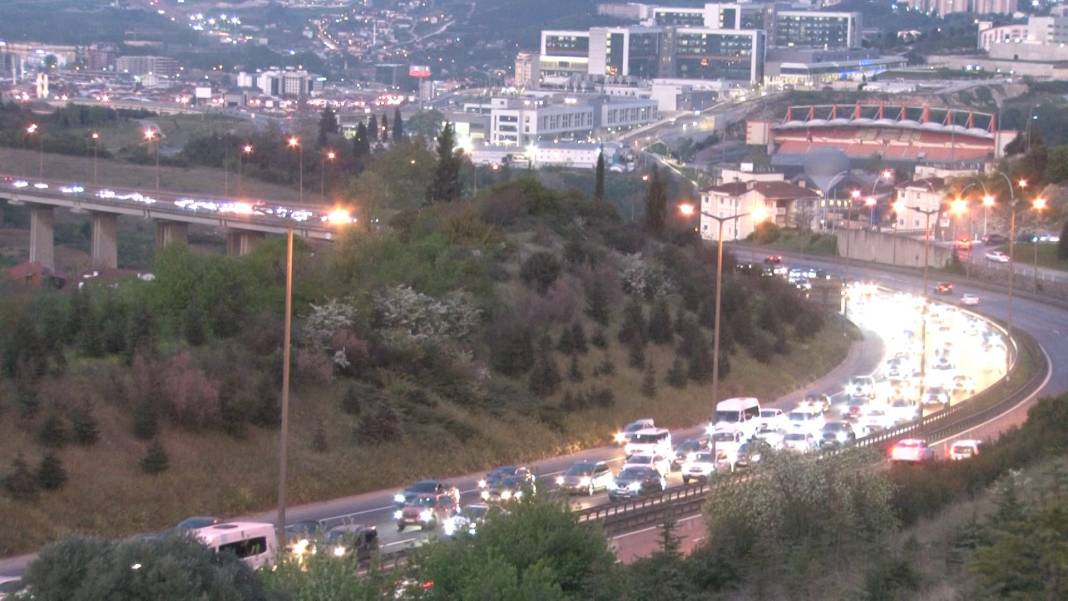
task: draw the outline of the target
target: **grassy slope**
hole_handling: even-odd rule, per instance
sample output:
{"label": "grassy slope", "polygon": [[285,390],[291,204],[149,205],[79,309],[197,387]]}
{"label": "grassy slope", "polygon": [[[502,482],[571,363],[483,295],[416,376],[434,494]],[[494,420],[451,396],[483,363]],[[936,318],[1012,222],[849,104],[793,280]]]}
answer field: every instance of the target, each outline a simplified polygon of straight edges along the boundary
{"label": "grassy slope", "polygon": [[[1039,266],[1059,270],[1068,270],[1068,260],[1062,260],[1057,257],[1057,244],[1053,243],[1040,243],[1038,246],[1038,262]],[[1014,244],[1014,254],[1017,262],[1033,266],[1035,249],[1033,243],[1021,243]],[[997,249],[1008,254],[1008,246],[1007,245]]]}
{"label": "grassy slope", "polygon": [[[655,364],[659,380],[656,400],[640,396],[641,372],[626,367],[626,350],[614,340],[618,317],[608,346],[618,370],[612,377],[590,378],[576,387],[583,390],[594,384],[611,388],[616,396],[616,407],[571,414],[566,419],[566,434],[550,430],[543,423],[508,410],[496,416],[489,412],[453,406],[437,408],[478,433],[463,443],[436,424],[409,431],[404,442],[371,448],[353,446],[349,441],[356,419],[339,412],[338,391],[328,388],[299,390],[292,399],[291,462],[291,502],[298,503],[379,489],[422,476],[465,473],[514,460],[527,460],[607,442],[613,429],[632,417],[651,416],[668,426],[690,425],[706,419],[711,409],[707,386],[692,386],[677,391],[662,381],[674,354],[669,347],[647,347],[646,358]],[[231,515],[269,507],[275,495],[276,431],[250,429],[244,441],[211,432],[200,434],[167,429],[162,437],[170,457],[171,470],[160,476],[145,476],[136,467],[147,446],[129,436],[130,415],[104,400],[110,392],[87,388],[81,393],[95,399],[102,430],[101,442],[91,449],[68,447],[59,453],[72,478],[62,491],[41,496],[36,503],[18,504],[0,496],[0,555],[32,550],[70,530],[117,535],[162,528],[185,516],[199,514]],[[805,384],[843,360],[850,344],[849,326],[833,319],[822,333],[787,357],[776,357],[771,365],[761,365],[741,354],[732,359],[732,373],[723,382],[723,395],[747,394],[769,399]],[[0,457],[9,458],[23,450],[33,466],[42,454],[31,433],[21,430],[10,404],[0,422]],[[309,445],[318,420],[324,420],[330,449],[320,455]],[[602,358],[602,352],[593,348],[581,363],[586,375]],[[77,368],[91,373],[103,366],[83,365]],[[562,374],[568,365],[557,355]]]}

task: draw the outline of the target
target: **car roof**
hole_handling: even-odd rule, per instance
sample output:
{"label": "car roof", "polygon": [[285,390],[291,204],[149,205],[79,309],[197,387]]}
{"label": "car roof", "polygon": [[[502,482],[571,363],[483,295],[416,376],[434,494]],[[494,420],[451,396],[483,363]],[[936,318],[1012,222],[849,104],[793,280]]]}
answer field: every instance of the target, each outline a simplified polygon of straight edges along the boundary
{"label": "car roof", "polygon": [[903,439],[898,441],[894,444],[905,446],[926,446],[927,442],[922,439]]}
{"label": "car roof", "polygon": [[670,431],[664,428],[650,427],[632,432],[636,435],[654,435],[666,433],[670,433]]}

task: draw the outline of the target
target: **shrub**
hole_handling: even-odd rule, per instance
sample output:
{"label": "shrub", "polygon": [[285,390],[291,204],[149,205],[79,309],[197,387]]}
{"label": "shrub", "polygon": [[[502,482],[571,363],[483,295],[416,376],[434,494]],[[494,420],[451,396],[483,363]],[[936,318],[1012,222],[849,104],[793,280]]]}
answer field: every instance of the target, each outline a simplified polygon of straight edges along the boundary
{"label": "shrub", "polygon": [[652,399],[656,397],[656,373],[652,362],[649,362],[644,373],[641,388],[641,392],[644,397]]}
{"label": "shrub", "polygon": [[505,375],[516,376],[527,372],[534,363],[534,355],[533,334],[530,323],[519,320],[510,315],[504,315],[495,319],[491,329],[488,344],[490,348],[490,362],[493,369]]}
{"label": "shrub", "polygon": [[585,331],[580,321],[576,321],[571,324],[571,336],[575,353],[584,354],[588,353],[588,348]]}
{"label": "shrub", "polygon": [[39,443],[43,446],[53,449],[62,448],[68,441],[68,433],[67,428],[63,421],[58,415],[52,414],[44,421],[39,431],[37,438]]}
{"label": "shrub", "polygon": [[37,493],[37,483],[26,462],[20,451],[12,461],[10,473],[5,476],[3,483],[5,491],[9,497],[17,501],[26,501],[34,499]]}
{"label": "shrub", "polygon": [[648,334],[651,341],[657,344],[667,344],[672,342],[674,335],[671,324],[667,303],[661,300],[656,303],[650,315],[648,326]]}
{"label": "shrub", "polygon": [[376,444],[390,442],[400,439],[402,435],[400,417],[395,409],[389,404],[385,402],[379,402],[373,407],[366,409],[361,416],[356,429],[356,439],[359,444]]}
{"label": "shrub", "polygon": [[560,275],[562,271],[562,265],[553,253],[543,251],[534,253],[522,263],[520,271],[521,280],[540,294],[545,294]]}
{"label": "shrub", "polygon": [[579,366],[576,355],[571,355],[571,359],[568,374],[569,380],[576,383],[584,381],[584,376]]}
{"label": "shrub", "polygon": [[71,418],[74,441],[80,445],[85,446],[91,446],[98,441],[100,432],[98,423],[93,412],[93,406],[90,402],[86,402],[83,406],[74,411]]}
{"label": "shrub", "polygon": [[687,384],[688,379],[686,366],[681,356],[676,355],[673,360],[671,366],[666,375],[666,380],[668,384],[674,388],[684,388]]}
{"label": "shrub", "polygon": [[591,338],[591,344],[596,347],[600,349],[606,349],[608,342],[604,330],[598,329]]}
{"label": "shrub", "polygon": [[561,353],[567,355],[572,354],[575,350],[574,342],[570,328],[564,328],[560,336],[556,349]]}
{"label": "shrub", "polygon": [[67,475],[60,460],[53,452],[49,452],[44,457],[39,465],[35,475],[37,484],[44,490],[56,490],[62,487],[67,480]]}
{"label": "shrub", "polygon": [[644,347],[643,341],[639,338],[632,338],[628,346],[628,365],[633,368],[639,370],[643,368],[645,364]]}
{"label": "shrub", "polygon": [[556,392],[561,382],[559,371],[553,359],[550,354],[546,352],[542,352],[531,371],[528,383],[528,387],[531,392],[542,397],[550,396]]}
{"label": "shrub", "polygon": [[603,358],[595,370],[595,372],[606,376],[614,374],[616,370],[615,365],[610,356],[606,352]]}
{"label": "shrub", "polygon": [[205,373],[195,364],[191,355],[186,352],[181,352],[170,359],[162,376],[162,396],[165,400],[168,413],[176,424],[192,429],[198,429],[217,423],[219,419],[218,410],[218,390],[214,383],[210,381]]}
{"label": "shrub", "polygon": [[597,323],[602,326],[608,325],[610,318],[610,299],[606,283],[603,278],[598,277],[594,277],[587,282],[585,291],[586,299],[586,314]]}
{"label": "shrub", "polygon": [[753,232],[750,236],[750,239],[759,244],[769,244],[778,240],[781,235],[781,228],[773,222],[765,221],[756,226]]}
{"label": "shrub", "polygon": [[381,396],[378,389],[372,385],[362,382],[353,382],[347,388],[342,398],[341,405],[342,409],[346,414],[356,416],[360,415],[364,407],[370,407],[381,400]]}
{"label": "shrub", "polygon": [[256,396],[257,402],[251,420],[255,425],[270,428],[277,427],[281,420],[281,413],[280,392],[269,377],[260,377],[256,387]]}
{"label": "shrub", "polygon": [[164,447],[157,437],[149,446],[144,457],[140,460],[139,465],[142,471],[147,474],[154,475],[159,474],[169,469],[169,459]]}

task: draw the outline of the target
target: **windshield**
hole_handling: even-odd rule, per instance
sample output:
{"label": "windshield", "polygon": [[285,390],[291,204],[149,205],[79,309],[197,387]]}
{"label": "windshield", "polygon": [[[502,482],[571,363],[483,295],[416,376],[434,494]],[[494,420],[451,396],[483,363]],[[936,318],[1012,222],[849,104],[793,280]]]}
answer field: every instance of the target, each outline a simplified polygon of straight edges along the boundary
{"label": "windshield", "polygon": [[633,464],[652,464],[653,460],[652,456],[646,455],[636,455],[628,459],[626,463]]}
{"label": "windshield", "polygon": [[713,440],[717,442],[735,442],[736,440],[734,433],[728,432],[718,432],[713,435]]}
{"label": "windshield", "polygon": [[724,422],[733,423],[740,421],[740,412],[736,411],[717,411],[715,415],[715,422],[718,423]]}
{"label": "windshield", "polygon": [[434,497],[426,496],[421,496],[423,497],[418,497],[412,500],[410,504],[413,505],[425,506],[429,507],[433,506],[435,501]]}
{"label": "windshield", "polygon": [[650,468],[636,467],[632,467],[623,470],[619,475],[618,479],[625,480],[639,480],[647,477],[650,472]]}
{"label": "windshield", "polygon": [[660,433],[656,434],[640,434],[633,437],[631,442],[635,444],[654,444],[666,438],[666,433]]}
{"label": "windshield", "polygon": [[587,463],[579,463],[571,466],[567,471],[567,475],[576,476],[589,475],[593,470],[595,465]]}
{"label": "windshield", "polygon": [[764,418],[773,418],[780,414],[774,410],[764,410],[760,412],[760,416]]}
{"label": "windshield", "polygon": [[634,432],[648,427],[652,427],[652,424],[647,423],[643,422],[636,422],[627,425],[624,430],[626,432]]}
{"label": "windshield", "polygon": [[493,470],[488,474],[488,478],[499,478],[515,474],[516,470],[515,466],[502,466],[504,467],[499,467]]}
{"label": "windshield", "polygon": [[693,461],[703,463],[712,463],[713,459],[712,454],[707,452],[705,453],[698,453],[695,457]]}
{"label": "windshield", "polygon": [[785,436],[785,440],[790,441],[802,441],[806,440],[806,435],[802,433],[790,433]]}
{"label": "windshield", "polygon": [[789,416],[791,421],[807,421],[813,418],[813,414],[805,412],[791,412]]}

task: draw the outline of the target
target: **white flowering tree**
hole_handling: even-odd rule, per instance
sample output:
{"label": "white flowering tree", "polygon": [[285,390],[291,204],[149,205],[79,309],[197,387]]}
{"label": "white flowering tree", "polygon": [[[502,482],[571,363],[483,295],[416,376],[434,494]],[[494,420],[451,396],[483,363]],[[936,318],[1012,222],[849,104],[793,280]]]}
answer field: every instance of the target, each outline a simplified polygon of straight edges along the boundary
{"label": "white flowering tree", "polygon": [[304,320],[300,333],[303,342],[312,349],[329,353],[336,368],[347,369],[351,364],[346,346],[343,342],[346,338],[343,334],[350,332],[357,314],[357,309],[352,299],[336,299],[329,299],[322,305],[310,304],[311,311]]}
{"label": "white flowering tree", "polygon": [[418,345],[425,343],[444,343],[465,341],[472,335],[480,321],[480,311],[474,304],[469,293],[456,291],[439,298],[421,293],[406,285],[402,285],[387,289],[376,296],[375,304],[378,315],[387,337],[393,344]]}
{"label": "white flowering tree", "polygon": [[646,258],[640,253],[623,255],[620,266],[621,282],[624,291],[628,293],[635,293],[654,298],[662,298],[673,294],[676,290],[676,285],[668,272],[659,262]]}

